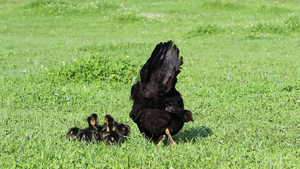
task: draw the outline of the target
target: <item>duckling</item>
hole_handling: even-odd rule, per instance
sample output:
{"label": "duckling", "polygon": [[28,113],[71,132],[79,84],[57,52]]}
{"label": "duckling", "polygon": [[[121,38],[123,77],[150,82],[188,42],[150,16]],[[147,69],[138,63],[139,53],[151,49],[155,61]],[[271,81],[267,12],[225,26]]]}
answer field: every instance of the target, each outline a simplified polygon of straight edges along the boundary
{"label": "duckling", "polygon": [[92,116],[95,120],[95,126],[99,125],[98,116],[98,115],[94,113],[94,114],[91,115],[91,118]]}
{"label": "duckling", "polygon": [[100,139],[97,137],[99,137],[98,130],[95,126],[96,122],[94,118],[90,116],[87,118],[88,128],[81,130],[80,134],[79,135],[79,141],[86,140],[84,141],[91,142],[93,138],[93,136],[96,140]]}
{"label": "duckling", "polygon": [[125,125],[125,124],[120,123],[117,125],[116,126],[118,130],[121,135],[125,136],[125,138],[126,140],[128,135],[129,137],[130,132],[130,126],[129,125]]}
{"label": "duckling", "polygon": [[[130,130],[130,126],[125,124],[119,123],[115,121],[113,122],[115,122],[115,126],[120,134],[123,136],[125,136],[126,140],[128,135],[129,137]],[[110,115],[106,115],[105,118],[105,120],[113,117]]]}
{"label": "duckling", "polygon": [[110,116],[105,116],[105,128],[100,131],[100,135],[102,140],[108,145],[117,144],[117,145],[121,145],[125,140],[123,136],[124,135],[121,135],[116,127],[114,119]]}
{"label": "duckling", "polygon": [[98,132],[96,135],[98,136],[94,138],[98,138],[95,140],[99,141],[103,141],[101,140],[100,131],[105,128],[104,127],[105,124],[101,125],[99,125],[98,116],[97,114],[93,114],[91,115],[95,120],[95,125],[93,125],[97,128]]}
{"label": "duckling", "polygon": [[101,131],[104,127],[104,123],[103,125],[99,125],[98,116],[97,114],[93,114],[91,115],[95,120],[95,125],[94,126],[99,130],[97,131]]}
{"label": "duckling", "polygon": [[79,140],[80,139],[79,135],[82,130],[80,128],[74,127],[72,128],[70,128],[69,131],[68,131],[66,136],[67,136],[68,139],[69,137],[69,141],[73,141],[71,140],[75,139]]}

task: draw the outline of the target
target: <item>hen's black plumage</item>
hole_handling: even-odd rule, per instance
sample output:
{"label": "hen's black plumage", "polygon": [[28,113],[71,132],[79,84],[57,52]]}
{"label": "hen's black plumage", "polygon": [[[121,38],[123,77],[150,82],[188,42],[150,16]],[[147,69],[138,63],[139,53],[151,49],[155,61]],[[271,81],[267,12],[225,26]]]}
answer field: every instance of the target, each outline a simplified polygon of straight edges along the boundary
{"label": "hen's black plumage", "polygon": [[171,135],[175,135],[180,131],[184,124],[184,122],[193,121],[192,115],[190,111],[184,109],[184,105],[183,100],[179,92],[175,88],[177,80],[177,76],[180,72],[180,66],[183,64],[182,57],[178,58],[179,52],[178,48],[170,41],[165,43],[161,43],[157,45],[152,54],[140,71],[140,78],[142,79],[132,86],[131,93],[131,98],[134,102],[130,116],[137,125],[140,131],[145,134],[149,138],[156,140],[161,139],[162,142],[167,134],[172,145],[176,144],[172,139]]}

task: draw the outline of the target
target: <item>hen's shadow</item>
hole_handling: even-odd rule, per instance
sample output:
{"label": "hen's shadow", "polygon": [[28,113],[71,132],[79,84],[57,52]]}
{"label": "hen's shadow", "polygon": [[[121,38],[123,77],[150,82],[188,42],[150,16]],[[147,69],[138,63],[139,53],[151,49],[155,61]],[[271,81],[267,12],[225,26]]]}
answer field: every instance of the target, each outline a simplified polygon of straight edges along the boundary
{"label": "hen's shadow", "polygon": [[212,130],[208,127],[204,126],[199,126],[201,127],[195,127],[184,130],[180,132],[176,135],[175,134],[174,139],[178,141],[179,142],[191,142],[189,141],[195,142],[195,139],[200,138],[204,138],[212,135],[213,134]]}

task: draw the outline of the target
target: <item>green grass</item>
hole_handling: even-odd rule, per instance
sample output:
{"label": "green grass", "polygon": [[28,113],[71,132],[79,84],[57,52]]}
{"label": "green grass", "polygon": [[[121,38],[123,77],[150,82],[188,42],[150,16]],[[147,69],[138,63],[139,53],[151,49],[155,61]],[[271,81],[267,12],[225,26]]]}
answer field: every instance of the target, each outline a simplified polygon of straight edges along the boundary
{"label": "green grass", "polygon": [[[245,1],[230,0],[182,1],[106,1],[22,0],[0,1],[0,121],[1,144],[0,149],[0,168],[195,168],[297,168],[300,158],[300,47],[300,13],[298,8],[300,4],[297,0],[289,1],[261,1],[257,0]],[[157,43],[173,39],[184,59],[184,65],[177,84],[177,88],[183,96],[186,108],[192,111],[196,123],[187,123],[184,127],[174,138],[178,145],[172,147],[167,144],[160,148],[156,147],[154,142],[144,139],[134,122],[129,117],[132,103],[129,99],[131,86],[139,79],[139,70],[146,61]],[[75,126],[85,128],[85,119],[92,113],[97,113],[101,116],[111,114],[116,120],[130,125],[132,130],[130,137],[121,147],[107,146],[103,143],[91,144],[76,142],[68,142],[65,136],[68,129]]]}

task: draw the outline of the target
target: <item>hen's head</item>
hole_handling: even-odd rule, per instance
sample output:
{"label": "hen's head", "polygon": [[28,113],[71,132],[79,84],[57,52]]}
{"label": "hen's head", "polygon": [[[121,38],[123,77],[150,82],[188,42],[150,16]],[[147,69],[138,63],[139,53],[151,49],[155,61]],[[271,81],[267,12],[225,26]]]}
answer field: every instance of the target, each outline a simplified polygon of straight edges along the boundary
{"label": "hen's head", "polygon": [[190,121],[194,122],[194,120],[191,112],[187,110],[186,111],[184,118],[185,116],[185,122],[189,122]]}

